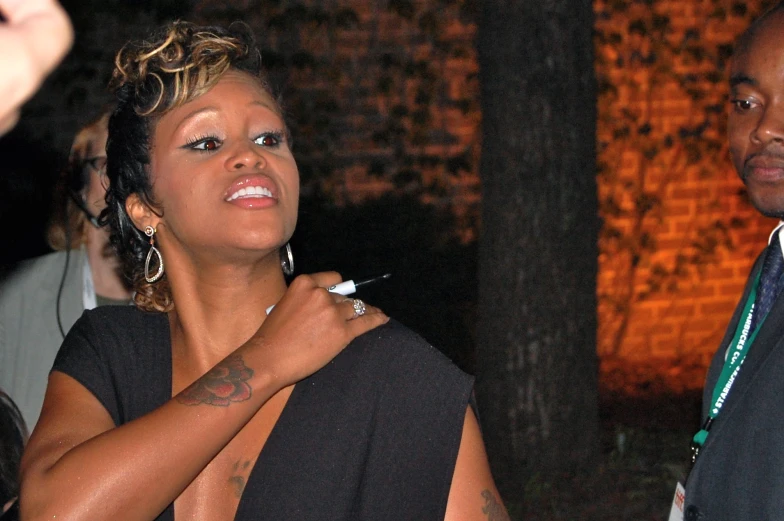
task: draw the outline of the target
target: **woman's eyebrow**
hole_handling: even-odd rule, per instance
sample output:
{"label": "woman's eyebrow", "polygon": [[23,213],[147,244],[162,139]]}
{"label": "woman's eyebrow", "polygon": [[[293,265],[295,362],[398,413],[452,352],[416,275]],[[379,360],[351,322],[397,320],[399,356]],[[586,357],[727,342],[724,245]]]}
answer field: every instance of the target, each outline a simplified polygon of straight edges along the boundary
{"label": "woman's eyebrow", "polygon": [[207,106],[195,110],[189,113],[179,122],[175,128],[175,132],[179,131],[180,128],[188,122],[198,116],[209,113],[214,113],[218,112],[218,108],[214,106]]}
{"label": "woman's eyebrow", "polygon": [[249,105],[252,106],[254,105],[263,107],[273,111],[275,111],[274,107],[269,104],[264,102],[260,100],[256,100],[251,102],[250,101]]}
{"label": "woman's eyebrow", "polygon": [[752,86],[757,86],[759,81],[749,76],[744,73],[736,73],[731,76],[729,82],[730,87],[733,88],[739,85],[744,84]]}

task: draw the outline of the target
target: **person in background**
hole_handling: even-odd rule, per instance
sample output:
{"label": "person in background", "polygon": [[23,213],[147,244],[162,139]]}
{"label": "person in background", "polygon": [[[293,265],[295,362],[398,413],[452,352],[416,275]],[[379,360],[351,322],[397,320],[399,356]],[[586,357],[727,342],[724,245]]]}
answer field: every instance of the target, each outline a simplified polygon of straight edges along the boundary
{"label": "person in background", "polygon": [[73,40],[73,30],[66,13],[56,0],[0,0],[0,14],[4,20],[0,22],[0,107],[0,135],[4,134],[14,126],[18,119],[20,107],[37,91],[44,79],[62,59],[70,48]]}
{"label": "person in background", "polygon": [[16,501],[19,491],[19,467],[25,442],[27,438],[27,430],[19,410],[7,394],[0,388],[0,521],[18,521],[18,505]]}
{"label": "person in background", "polygon": [[0,284],[0,385],[13,397],[29,426],[35,426],[43,402],[49,370],[66,333],[84,310],[107,304],[128,304],[132,293],[120,274],[118,261],[109,243],[108,229],[98,226],[97,217],[105,206],[105,150],[109,112],[104,112],[99,118],[78,132],[72,145],[67,167],[62,171],[55,188],[53,211],[47,235],[48,243],[56,252],[23,263]]}
{"label": "person in background", "polygon": [[769,243],[759,256],[751,271],[744,291],[709,370],[703,395],[702,427],[692,439],[694,464],[685,485],[685,500],[675,499],[673,508],[683,504],[683,518],[688,521],[784,520],[784,354],[784,298],[780,295],[784,285],[783,233],[784,217],[784,2],[780,2],[754,22],[738,39],[729,72],[729,108],[727,129],[730,155],[736,171],[746,187],[751,202],[761,214],[782,220],[771,233]]}

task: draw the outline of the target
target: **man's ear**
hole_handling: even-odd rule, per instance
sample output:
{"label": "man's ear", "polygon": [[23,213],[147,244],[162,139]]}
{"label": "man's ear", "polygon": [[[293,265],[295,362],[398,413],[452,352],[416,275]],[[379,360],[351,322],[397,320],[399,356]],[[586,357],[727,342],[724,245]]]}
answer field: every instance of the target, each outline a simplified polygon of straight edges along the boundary
{"label": "man's ear", "polygon": [[140,198],[138,194],[135,193],[128,196],[125,203],[125,208],[128,215],[136,228],[140,230],[144,230],[148,226],[155,228],[160,220],[160,216],[150,208],[150,206]]}

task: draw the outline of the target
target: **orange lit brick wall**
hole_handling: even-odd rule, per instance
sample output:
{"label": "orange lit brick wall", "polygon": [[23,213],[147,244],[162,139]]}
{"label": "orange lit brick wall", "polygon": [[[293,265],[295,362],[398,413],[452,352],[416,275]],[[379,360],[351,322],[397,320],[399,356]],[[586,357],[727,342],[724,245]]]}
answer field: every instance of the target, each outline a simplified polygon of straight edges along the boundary
{"label": "orange lit brick wall", "polygon": [[[677,380],[685,367],[694,369],[678,388],[700,388],[704,371],[724,332],[724,328],[739,297],[750,267],[775,223],[758,215],[748,204],[742,186],[730,164],[725,143],[726,83],[722,71],[716,69],[717,60],[760,9],[759,2],[657,0],[650,6],[632,2],[624,12],[613,12],[608,2],[596,0],[597,32],[611,36],[597,41],[597,73],[616,87],[600,98],[599,157],[604,169],[599,182],[600,199],[614,201],[615,206],[602,205],[605,228],[601,241],[600,272],[597,290],[600,298],[598,348],[605,374],[623,366],[630,370],[635,366],[666,372]],[[630,110],[639,123],[650,123],[644,130],[632,123],[630,136],[617,133],[621,125],[617,123]],[[664,38],[644,32],[656,23],[657,15],[669,25]],[[681,139],[683,129],[699,129],[707,120],[708,124],[694,140]],[[674,137],[671,144],[663,145],[666,134]],[[705,107],[713,107],[706,117]]]}
{"label": "orange lit brick wall", "polygon": [[[668,365],[675,363],[704,367],[719,340],[751,264],[773,224],[754,213],[740,192],[742,187],[728,162],[726,147],[704,151],[704,159],[698,164],[686,164],[687,148],[678,144],[678,128],[698,122],[702,116],[688,92],[675,82],[651,76],[646,84],[645,70],[634,66],[631,53],[646,51],[645,39],[632,31],[630,24],[652,7],[631,1],[624,15],[606,19],[601,16],[602,1],[597,1],[597,28],[616,31],[622,36],[611,48],[597,46],[597,53],[608,53],[627,58],[624,68],[604,67],[602,60],[597,60],[598,73],[616,81],[620,92],[612,103],[600,102],[599,140],[613,140],[606,117],[648,103],[639,116],[649,118],[653,133],[675,135],[675,146],[652,160],[644,157],[643,143],[629,142],[625,149],[604,148],[599,160],[611,164],[616,174],[600,178],[600,194],[621,190],[621,202],[640,195],[625,189],[626,183],[644,176],[643,191],[657,196],[661,204],[634,228],[633,219],[604,217],[608,223],[650,237],[651,251],[643,256],[630,279],[622,261],[639,253],[617,244],[603,243],[598,294],[612,294],[615,288],[629,287],[631,296],[624,311],[619,313],[612,300],[600,299],[599,355],[604,359]],[[415,106],[416,79],[395,79],[392,96],[379,95],[377,88],[384,75],[378,57],[390,52],[405,60],[429,62],[439,77],[438,96],[428,105],[430,132],[440,130],[449,143],[428,143],[422,151],[403,140],[408,154],[415,157],[426,153],[450,158],[470,151],[470,169],[451,176],[441,167],[422,169],[425,186],[439,178],[447,190],[424,192],[423,199],[436,204],[452,203],[454,209],[471,215],[478,203],[478,165],[479,115],[476,103],[461,111],[460,101],[476,95],[476,54],[472,47],[476,26],[458,18],[456,11],[439,11],[439,37],[423,31],[423,17],[438,5],[435,1],[416,1],[409,20],[388,8],[389,2],[338,2],[358,15],[356,26],[338,31],[331,40],[315,31],[308,37],[321,47],[312,51],[344,71],[337,95],[346,113],[351,112],[350,135],[339,147],[346,164],[335,172],[331,187],[336,197],[354,201],[395,188],[394,177],[401,165],[393,165],[381,176],[370,174],[371,162],[382,157],[394,164],[393,145],[374,144],[371,135],[381,127],[396,105]],[[668,36],[675,44],[695,27],[706,48],[733,42],[756,12],[752,3],[741,13],[734,2],[710,0],[657,0],[652,9],[670,18]],[[670,65],[681,76],[692,70],[707,73],[716,63],[677,56]],[[699,86],[702,95],[724,106],[726,94],[724,81]],[[325,87],[317,74],[297,73],[291,78],[299,88],[318,90]],[[724,144],[723,113],[704,137]],[[654,271],[662,269],[671,271],[653,290],[649,284]],[[723,18],[710,17],[719,8],[727,11]],[[624,333],[619,335],[619,323],[625,320]]]}
{"label": "orange lit brick wall", "polygon": [[[698,82],[690,87],[703,97],[696,102],[685,87],[660,71],[653,73],[643,60],[658,43],[634,28],[635,19],[650,19],[652,13],[667,17],[669,28],[665,37],[675,49],[695,30],[697,43],[709,49],[733,41],[760,9],[758,0],[743,3],[729,0],[654,0],[652,4],[622,0],[595,0],[597,32],[609,37],[597,44],[597,74],[611,83],[615,94],[599,99],[600,196],[605,201],[612,197],[617,208],[602,207],[605,229],[602,239],[598,291],[600,299],[598,350],[604,364],[704,367],[720,338],[753,259],[761,249],[773,223],[758,216],[739,193],[742,187],[729,164],[725,146],[703,151],[703,160],[689,164],[690,150],[679,137],[679,127],[698,125],[704,114],[696,109],[708,100],[721,105],[726,95],[724,83]],[[189,19],[221,23],[241,18],[259,32],[262,43],[294,63],[284,79],[289,92],[297,92],[306,114],[310,103],[319,117],[300,125],[296,150],[305,174],[338,201],[359,201],[391,190],[414,191],[426,202],[449,208],[457,215],[462,240],[476,240],[480,192],[478,172],[480,135],[478,72],[474,42],[476,23],[471,1],[447,4],[434,0],[349,0],[264,2],[199,0]],[[109,50],[151,23],[150,16],[132,20],[116,32],[106,12],[91,31],[79,35],[79,43],[101,57],[94,73],[75,84],[73,79],[84,64],[74,64],[46,87],[28,116],[32,122],[56,120],[59,131],[49,134],[59,149],[66,149],[71,131],[95,110],[110,65]],[[660,62],[682,76],[689,71],[708,75],[713,62],[683,55]],[[723,115],[716,117],[698,141],[724,142]],[[670,147],[645,155],[650,141],[668,134],[675,136]],[[637,114],[629,135],[617,134],[617,122],[630,113]],[[63,96],[68,99],[69,113],[57,112],[46,105]],[[632,215],[646,196],[656,201],[641,219]],[[335,165],[331,171],[316,171],[324,164]],[[645,121],[651,126],[643,133],[638,125]]]}
{"label": "orange lit brick wall", "polygon": [[[623,206],[640,195],[626,185],[643,182],[638,192],[654,194],[661,202],[635,226],[633,218],[604,216],[606,223],[640,236],[644,234],[652,245],[645,255],[618,242],[603,241],[598,288],[600,303],[598,350],[602,360],[669,366],[680,363],[704,368],[720,338],[753,261],[773,224],[754,213],[740,192],[742,187],[728,162],[726,147],[708,151],[700,164],[687,165],[688,149],[677,140],[679,127],[697,123],[702,116],[688,92],[674,81],[646,75],[645,67],[635,67],[632,53],[650,51],[651,45],[631,28],[633,21],[655,11],[669,18],[668,36],[675,45],[690,29],[699,29],[699,39],[708,47],[733,41],[759,9],[752,2],[740,13],[735,2],[724,0],[656,0],[652,6],[632,1],[622,15],[602,16],[603,0],[596,0],[597,29],[619,33],[621,38],[610,45],[597,45],[597,55],[611,60],[597,60],[597,74],[616,82],[618,97],[600,102],[599,140],[613,142],[611,120],[624,110],[638,110],[640,118],[650,120],[652,135],[675,135],[675,145],[652,160],[644,156],[645,143],[629,141],[624,148],[603,147],[599,160],[610,165],[613,175],[600,177],[600,194],[616,193]],[[271,48],[285,48],[294,37],[297,48],[313,54],[316,65],[291,71],[290,88],[320,95],[329,88],[339,104],[333,124],[343,129],[332,145],[340,165],[325,184],[337,200],[357,201],[394,189],[422,189],[423,201],[448,206],[465,217],[464,239],[474,239],[479,199],[478,159],[480,138],[476,55],[473,45],[476,26],[455,8],[441,9],[435,0],[404,2],[342,0],[323,7],[331,12],[345,8],[357,15],[354,23],[338,29],[324,24],[306,24],[294,35],[274,30],[263,37]],[[390,55],[400,63],[427,65],[436,78],[435,97],[428,103],[427,143],[411,144],[412,120],[404,117],[402,135],[391,143],[378,143],[373,138],[401,106],[413,113],[421,79],[385,69],[381,64]],[[469,157],[464,169],[449,173],[442,162],[434,166],[412,165],[422,173],[421,180],[401,186],[395,182],[404,158],[431,156],[444,158]],[[669,65],[681,76],[692,70],[707,73],[716,63],[677,56]],[[725,83],[698,85],[703,96],[724,105]],[[704,137],[724,143],[723,113]],[[627,305],[620,310],[612,297],[621,289],[628,288]],[[214,3],[204,0],[196,11],[207,18]],[[268,13],[250,13],[246,21],[260,25]],[[632,256],[641,258],[630,278],[628,266]],[[626,59],[623,68],[606,65],[618,57]],[[386,94],[378,89],[390,73],[392,78]],[[718,8],[727,11],[723,18],[710,17]],[[670,271],[667,277],[656,277],[657,270]],[[375,163],[383,165],[382,173],[373,172]],[[340,71],[330,75],[323,64]],[[302,2],[308,6],[324,5],[317,2]],[[409,6],[409,11],[389,7]],[[651,289],[651,278],[659,282]]]}

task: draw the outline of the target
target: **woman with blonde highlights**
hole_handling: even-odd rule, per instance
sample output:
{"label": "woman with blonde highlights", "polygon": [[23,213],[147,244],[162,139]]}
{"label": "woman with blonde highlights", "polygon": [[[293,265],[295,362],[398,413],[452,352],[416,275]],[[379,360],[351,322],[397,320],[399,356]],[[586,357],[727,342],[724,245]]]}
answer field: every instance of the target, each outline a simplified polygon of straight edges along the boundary
{"label": "woman with blonde highlights", "polygon": [[119,102],[109,124],[107,209],[103,215],[128,275],[136,282],[136,307],[114,307],[87,312],[72,329],[55,360],[40,421],[31,438],[22,463],[21,513],[24,519],[222,520],[273,519],[449,520],[508,519],[493,484],[471,399],[472,381],[423,340],[374,307],[327,291],[342,278],[334,272],[298,276],[287,286],[284,274],[292,268],[286,246],[297,221],[299,178],[281,108],[261,73],[259,54],[245,25],[225,29],[175,22],[144,42],[129,44],[117,56],[113,85]]}

